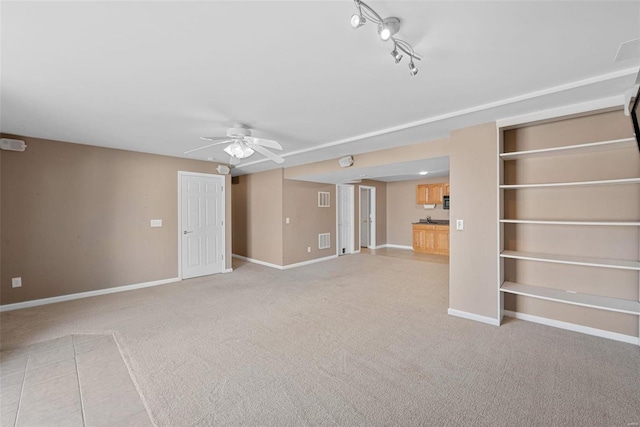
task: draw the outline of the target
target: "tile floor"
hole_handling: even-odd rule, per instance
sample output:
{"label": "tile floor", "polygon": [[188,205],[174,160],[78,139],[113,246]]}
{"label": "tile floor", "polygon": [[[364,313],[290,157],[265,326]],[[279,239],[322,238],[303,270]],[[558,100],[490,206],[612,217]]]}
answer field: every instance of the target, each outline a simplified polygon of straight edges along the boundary
{"label": "tile floor", "polygon": [[22,348],[0,351],[0,425],[5,426],[151,426],[152,424],[129,374],[128,370],[112,335],[70,335]]}

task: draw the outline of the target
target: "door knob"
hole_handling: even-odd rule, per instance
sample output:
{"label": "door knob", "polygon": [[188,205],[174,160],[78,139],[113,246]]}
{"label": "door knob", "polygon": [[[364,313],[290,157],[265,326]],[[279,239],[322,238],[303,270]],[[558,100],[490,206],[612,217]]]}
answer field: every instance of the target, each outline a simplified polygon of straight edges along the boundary
{"label": "door knob", "polygon": [[191,233],[193,233],[193,231],[186,231],[186,230],[182,233],[185,235]]}

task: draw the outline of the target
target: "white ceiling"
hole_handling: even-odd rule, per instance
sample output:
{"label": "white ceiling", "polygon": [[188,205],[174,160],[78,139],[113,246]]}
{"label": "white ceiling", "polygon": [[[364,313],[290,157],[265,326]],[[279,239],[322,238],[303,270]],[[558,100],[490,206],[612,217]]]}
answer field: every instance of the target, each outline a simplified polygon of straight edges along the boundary
{"label": "white ceiling", "polygon": [[[353,1],[322,1],[104,2],[2,2],[1,11],[1,132],[181,157],[229,161],[221,146],[183,156],[183,152],[205,144],[198,137],[222,135],[233,122],[244,122],[255,129],[254,135],[279,140],[284,147],[285,167],[443,137],[454,129],[548,108],[622,94],[633,86],[640,58],[614,62],[620,43],[640,37],[640,1],[492,2],[368,1],[383,16],[396,15],[403,21],[399,36],[411,42],[424,59],[418,63],[418,76],[409,76],[406,59],[397,66],[389,53],[392,48],[379,39],[371,23],[353,31],[348,22],[355,9]],[[239,165],[234,174],[250,173],[281,166],[255,155]]]}
{"label": "white ceiling", "polygon": [[[355,182],[363,180],[373,180],[385,182],[394,182],[448,176],[449,174],[449,156],[431,158],[374,166],[357,168],[355,167],[348,167],[335,171],[299,176],[293,179],[322,183],[337,184]],[[427,172],[427,175],[421,175],[420,172]]]}

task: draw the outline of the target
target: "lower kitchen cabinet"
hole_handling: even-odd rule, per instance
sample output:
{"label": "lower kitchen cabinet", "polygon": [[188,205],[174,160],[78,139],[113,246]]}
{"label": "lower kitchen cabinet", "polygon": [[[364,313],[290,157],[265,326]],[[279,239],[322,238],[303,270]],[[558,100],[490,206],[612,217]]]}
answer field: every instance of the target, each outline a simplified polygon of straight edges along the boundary
{"label": "lower kitchen cabinet", "polygon": [[449,255],[449,226],[445,225],[419,224],[413,224],[413,247],[414,251],[418,252],[443,255]]}

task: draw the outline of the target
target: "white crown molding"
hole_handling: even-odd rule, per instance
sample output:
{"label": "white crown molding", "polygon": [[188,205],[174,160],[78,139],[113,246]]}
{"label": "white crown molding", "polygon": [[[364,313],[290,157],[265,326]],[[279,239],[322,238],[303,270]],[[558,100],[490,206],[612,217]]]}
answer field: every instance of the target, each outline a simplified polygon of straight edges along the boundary
{"label": "white crown molding", "polygon": [[624,102],[624,94],[621,95],[565,106],[502,119],[496,121],[496,125],[498,129],[513,127],[524,124],[529,124],[557,118],[567,116],[577,115],[594,111],[623,106]]}
{"label": "white crown molding", "polygon": [[[280,154],[280,156],[284,158],[315,151],[387,134],[457,117],[486,110],[554,94],[615,79],[638,74],[638,67],[632,67],[626,69],[600,75],[540,90],[493,102],[423,119],[354,136],[322,144],[307,148]],[[269,159],[262,159],[242,164],[238,166],[243,168],[270,161]]]}

